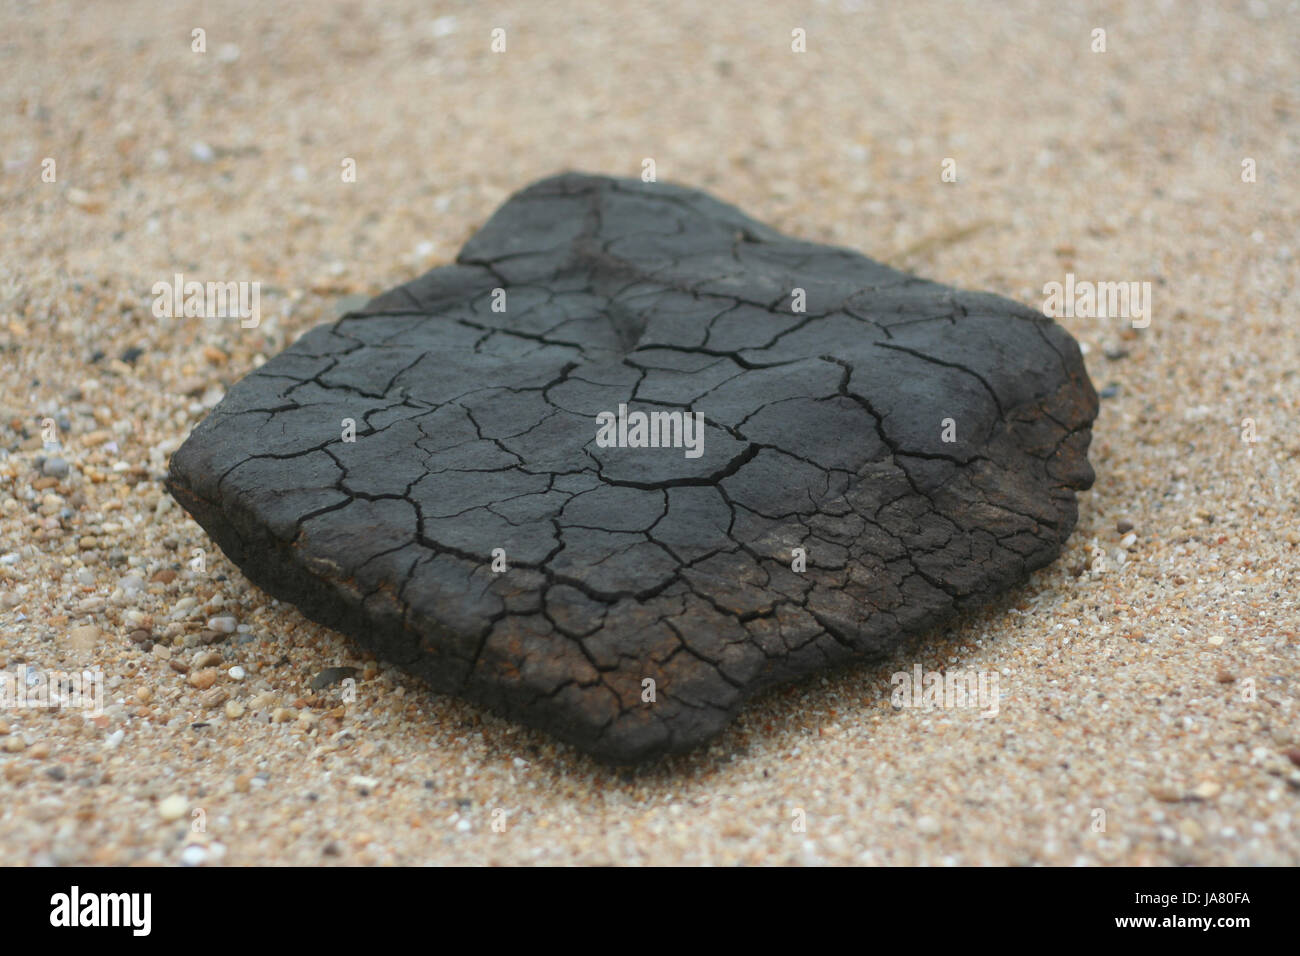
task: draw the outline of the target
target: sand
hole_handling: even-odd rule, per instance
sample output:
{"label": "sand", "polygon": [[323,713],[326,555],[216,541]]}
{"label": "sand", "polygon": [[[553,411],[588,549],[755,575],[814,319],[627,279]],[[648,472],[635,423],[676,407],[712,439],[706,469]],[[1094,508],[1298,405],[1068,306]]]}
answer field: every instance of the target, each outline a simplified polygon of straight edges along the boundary
{"label": "sand", "polygon": [[[0,863],[33,864],[1294,864],[1300,861],[1300,610],[1297,606],[1300,348],[1295,330],[1300,18],[1295,3],[1042,5],[686,3],[325,4],[4,2],[0,23],[0,660],[7,673],[100,670],[107,681],[102,715],[70,707],[0,710]],[[1104,398],[1091,453],[1098,477],[1062,558],[1002,600],[897,654],[758,698],[710,749],[634,771],[610,770],[536,733],[425,689],[252,587],[161,489],[168,455],[235,379],[350,303],[444,263],[511,191],[562,168],[638,176],[650,157],[660,178],[707,189],[788,233],[845,245],[928,277],[1041,305],[1048,281],[1151,282],[1150,321],[1065,316]],[[174,277],[261,283],[261,321],[155,316],[152,287]],[[923,671],[997,673],[998,709],[894,707],[891,675]],[[329,666],[355,667],[355,700],[308,682]],[[793,29],[806,30],[806,53],[791,51]],[[206,53],[192,51],[194,28],[206,30]]]}

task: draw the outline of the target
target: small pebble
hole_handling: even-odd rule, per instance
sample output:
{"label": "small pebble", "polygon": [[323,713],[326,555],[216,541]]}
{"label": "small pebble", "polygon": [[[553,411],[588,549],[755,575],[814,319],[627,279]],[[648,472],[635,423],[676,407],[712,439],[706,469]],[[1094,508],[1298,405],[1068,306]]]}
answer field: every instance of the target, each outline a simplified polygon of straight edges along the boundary
{"label": "small pebble", "polygon": [[100,629],[93,625],[84,625],[70,629],[68,636],[70,644],[75,648],[82,650],[88,650],[94,648],[99,642],[101,635]]}
{"label": "small pebble", "polygon": [[1204,838],[1204,830],[1194,819],[1186,818],[1179,823],[1178,828],[1179,833],[1192,842],[1198,842]]}
{"label": "small pebble", "polygon": [[178,820],[185,816],[189,808],[187,799],[181,795],[172,795],[163,799],[158,806],[159,815],[165,821],[169,822]]}
{"label": "small pebble", "polygon": [[219,687],[215,687],[202,695],[201,702],[202,706],[206,709],[212,709],[222,705],[229,700],[229,693],[225,688]]}
{"label": "small pebble", "polygon": [[217,679],[218,673],[215,668],[205,668],[191,673],[188,679],[189,684],[199,690],[207,690],[214,684]]}
{"label": "small pebble", "polygon": [[937,820],[931,816],[926,815],[917,819],[916,823],[916,827],[919,832],[925,835],[934,835],[940,832],[941,826]]}
{"label": "small pebble", "polygon": [[69,473],[70,467],[67,461],[58,455],[47,459],[42,467],[42,473],[49,477],[61,478],[66,477]]}
{"label": "small pebble", "polygon": [[1121,534],[1125,534],[1133,530],[1135,526],[1132,521],[1126,518],[1120,518],[1116,523],[1116,531]]}
{"label": "small pebble", "polygon": [[245,712],[245,707],[239,701],[231,700],[225,704],[225,714],[228,719],[233,720],[237,719],[243,716]]}
{"label": "small pebble", "polygon": [[182,863],[187,866],[198,866],[205,862],[208,858],[208,850],[204,847],[197,845],[189,845],[182,851],[181,858]]}
{"label": "small pebble", "polygon": [[245,679],[246,675],[244,668],[238,665],[234,665],[227,671],[230,678],[237,681],[241,681]]}
{"label": "small pebble", "polygon": [[237,627],[237,620],[232,616],[222,616],[209,619],[207,623],[207,628],[212,631],[223,634],[229,634],[234,633]]}

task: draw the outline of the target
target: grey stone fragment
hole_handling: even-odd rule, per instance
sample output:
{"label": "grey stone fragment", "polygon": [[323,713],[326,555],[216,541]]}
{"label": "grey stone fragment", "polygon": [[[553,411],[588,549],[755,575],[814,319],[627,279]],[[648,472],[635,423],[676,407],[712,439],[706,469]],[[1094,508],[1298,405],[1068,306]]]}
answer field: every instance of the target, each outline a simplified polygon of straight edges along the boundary
{"label": "grey stone fragment", "polygon": [[[465,246],[456,264],[432,271],[315,330],[236,384],[171,459],[169,489],[254,583],[444,691],[476,701],[611,761],[630,762],[697,747],[719,733],[753,692],[858,657],[886,654],[904,638],[1012,586],[1057,557],[1076,520],[1076,494],[1094,480],[1086,455],[1098,401],[1074,339],[1048,318],[1018,303],[915,278],[851,251],[790,239],[697,190],[568,173],[536,183],[510,199]],[[689,456],[684,432],[664,431],[673,447],[601,447],[597,415],[628,411],[702,414],[702,453]]]}

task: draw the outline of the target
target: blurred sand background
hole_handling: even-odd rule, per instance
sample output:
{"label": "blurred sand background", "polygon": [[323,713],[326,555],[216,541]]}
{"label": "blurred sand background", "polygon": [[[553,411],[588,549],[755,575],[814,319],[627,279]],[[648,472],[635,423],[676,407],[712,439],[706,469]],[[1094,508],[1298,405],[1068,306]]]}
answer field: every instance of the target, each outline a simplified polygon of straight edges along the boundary
{"label": "blurred sand background", "polygon": [[[0,711],[0,862],[11,864],[541,863],[1300,864],[1300,492],[1300,360],[1296,247],[1300,213],[1300,3],[1240,3],[508,3],[0,2],[0,24],[0,663],[8,670],[101,667],[110,685],[101,718],[66,709]],[[1063,318],[1104,398],[1091,453],[1098,477],[1063,557],[1004,600],[899,654],[757,699],[711,749],[635,771],[611,770],[475,707],[439,697],[254,589],[161,489],[168,456],[231,382],[346,305],[443,263],[513,190],[566,167],[635,177],[650,156],[661,179],[704,188],[794,236],[842,244],[927,277],[1040,305],[1050,280],[1151,281],[1154,317],[1143,331],[1119,319]],[[1000,713],[893,708],[890,675],[914,666],[998,671]],[[262,323],[153,317],[151,287],[178,272],[199,280],[261,282]],[[328,666],[358,667],[355,703],[308,682]],[[234,618],[238,631],[209,646],[196,641],[210,617]],[[43,450],[41,419],[55,418],[62,449]],[[194,548],[207,549],[206,574],[188,568]],[[957,183],[940,182],[943,159],[956,159]],[[806,30],[807,52],[791,51],[792,29]],[[1091,51],[1093,29],[1106,29],[1106,53]],[[341,181],[343,159],[356,159],[356,183]],[[495,27],[506,29],[506,51],[489,50]],[[206,30],[206,53],[191,51],[193,29]],[[1257,182],[1242,182],[1243,159],[1255,159]]]}

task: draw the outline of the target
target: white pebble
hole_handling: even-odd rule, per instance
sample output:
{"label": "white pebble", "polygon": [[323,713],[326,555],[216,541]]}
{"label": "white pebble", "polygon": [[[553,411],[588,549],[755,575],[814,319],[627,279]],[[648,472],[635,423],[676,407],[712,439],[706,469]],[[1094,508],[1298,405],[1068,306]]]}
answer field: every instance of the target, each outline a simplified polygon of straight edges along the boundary
{"label": "white pebble", "polygon": [[188,801],[183,795],[175,794],[165,798],[158,804],[158,812],[162,819],[169,822],[178,820],[185,816],[188,810]]}
{"label": "white pebble", "polygon": [[182,863],[187,866],[198,866],[205,862],[208,858],[208,850],[204,847],[192,844],[188,846],[182,851],[181,858]]}
{"label": "white pebble", "polygon": [[240,665],[235,665],[228,670],[228,674],[233,680],[242,681],[246,676],[246,671]]}
{"label": "white pebble", "polygon": [[216,632],[229,634],[235,632],[237,625],[236,619],[230,615],[210,618],[207,623],[208,629]]}
{"label": "white pebble", "polygon": [[211,162],[215,157],[214,150],[206,143],[202,141],[196,141],[191,148],[191,155],[197,162],[207,163]]}

